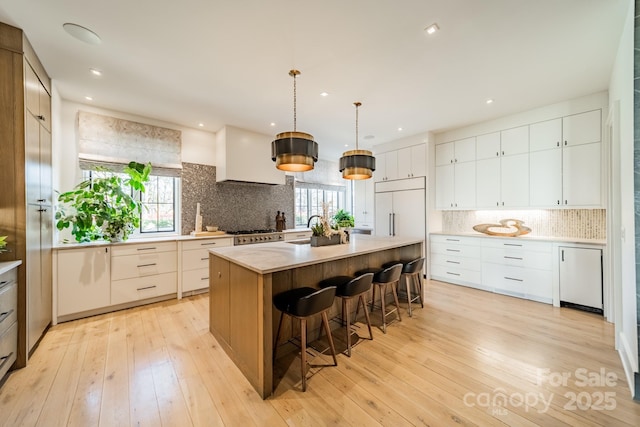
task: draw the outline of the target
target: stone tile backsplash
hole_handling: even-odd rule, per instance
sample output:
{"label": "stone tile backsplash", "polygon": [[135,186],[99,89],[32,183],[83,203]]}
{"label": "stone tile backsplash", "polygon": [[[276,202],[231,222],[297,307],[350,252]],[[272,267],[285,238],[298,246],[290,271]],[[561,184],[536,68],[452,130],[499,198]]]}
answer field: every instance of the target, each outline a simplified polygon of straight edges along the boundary
{"label": "stone tile backsplash", "polygon": [[197,203],[200,203],[203,217],[203,226],[214,225],[223,230],[256,229],[275,228],[275,218],[278,210],[284,211],[287,222],[287,228],[294,228],[294,192],[293,177],[287,176],[286,185],[272,185],[236,182],[232,183],[216,183],[215,166],[187,163],[183,163],[182,178],[182,196],[181,205],[182,213],[181,228],[182,234],[188,234],[194,230],[196,209]]}
{"label": "stone tile backsplash", "polygon": [[503,219],[518,219],[524,221],[524,225],[532,229],[530,235],[557,237],[566,237],[590,239],[606,239],[606,209],[571,209],[561,210],[556,210],[478,211],[444,211],[442,215],[442,231],[446,233],[473,232],[472,226],[483,223],[497,223]]}

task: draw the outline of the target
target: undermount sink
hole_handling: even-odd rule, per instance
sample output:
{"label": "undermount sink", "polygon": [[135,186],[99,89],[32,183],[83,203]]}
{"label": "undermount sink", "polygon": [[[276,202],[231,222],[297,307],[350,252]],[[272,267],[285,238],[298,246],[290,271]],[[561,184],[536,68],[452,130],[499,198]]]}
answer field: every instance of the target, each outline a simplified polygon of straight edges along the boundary
{"label": "undermount sink", "polygon": [[294,244],[302,245],[305,244],[310,244],[310,239],[303,239],[301,240],[295,240],[287,241],[287,243]]}

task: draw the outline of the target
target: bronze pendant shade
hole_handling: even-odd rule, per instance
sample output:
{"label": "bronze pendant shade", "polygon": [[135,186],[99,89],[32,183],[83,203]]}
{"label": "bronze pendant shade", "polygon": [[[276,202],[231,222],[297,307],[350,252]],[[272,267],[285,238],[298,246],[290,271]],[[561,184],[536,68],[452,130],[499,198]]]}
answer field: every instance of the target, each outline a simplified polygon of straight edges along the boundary
{"label": "bronze pendant shade", "polygon": [[354,103],[356,110],[356,149],[344,152],[339,162],[339,169],[344,179],[356,180],[367,179],[371,178],[374,170],[375,172],[375,158],[370,150],[362,150],[358,149],[358,109],[361,105],[360,101]]}
{"label": "bronze pendant shade", "polygon": [[296,87],[296,77],[301,72],[297,70],[290,70],[289,75],[293,77],[294,81],[294,130],[277,134],[271,145],[272,159],[276,164],[276,168],[280,170],[295,172],[304,172],[314,169],[314,164],[318,158],[318,145],[314,140],[311,134],[296,131],[296,122],[297,118],[296,113],[296,98],[297,94]]}

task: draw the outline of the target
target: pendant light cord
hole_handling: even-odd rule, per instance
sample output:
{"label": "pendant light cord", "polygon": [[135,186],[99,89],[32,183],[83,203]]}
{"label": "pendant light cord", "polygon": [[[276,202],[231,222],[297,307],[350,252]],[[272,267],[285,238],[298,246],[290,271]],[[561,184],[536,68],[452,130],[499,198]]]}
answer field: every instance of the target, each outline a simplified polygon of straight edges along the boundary
{"label": "pendant light cord", "polygon": [[361,105],[361,103],[359,102],[355,102],[354,104],[356,108],[356,127],[355,131],[356,143],[356,150],[358,150],[359,149],[358,144],[358,139],[359,141],[358,134],[358,121],[359,123],[358,116],[358,110]]}
{"label": "pendant light cord", "polygon": [[293,77],[293,111],[294,120],[293,125],[293,131],[296,132],[297,128],[297,91],[296,76],[300,74],[300,71],[296,70],[290,70],[289,75]]}

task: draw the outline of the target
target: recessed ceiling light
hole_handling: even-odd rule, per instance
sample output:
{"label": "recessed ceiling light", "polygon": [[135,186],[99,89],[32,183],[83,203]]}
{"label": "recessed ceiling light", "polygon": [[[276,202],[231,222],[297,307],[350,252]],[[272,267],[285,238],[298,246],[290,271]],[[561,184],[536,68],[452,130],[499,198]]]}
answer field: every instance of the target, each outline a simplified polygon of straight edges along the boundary
{"label": "recessed ceiling light", "polygon": [[424,29],[425,32],[429,35],[431,35],[438,31],[439,29],[438,25],[435,23],[432,24]]}
{"label": "recessed ceiling light", "polygon": [[325,97],[329,95],[329,93],[327,92],[322,92],[320,95],[323,97]]}
{"label": "recessed ceiling light", "polygon": [[400,132],[404,129],[402,127],[398,127],[398,131]]}
{"label": "recessed ceiling light", "polygon": [[85,98],[87,101],[91,101],[94,99],[90,96],[85,96]]}
{"label": "recessed ceiling light", "polygon": [[343,146],[347,147],[350,145],[346,144]]}
{"label": "recessed ceiling light", "polygon": [[488,104],[488,105],[493,103],[494,101],[494,100],[490,98],[485,100],[486,104]]}
{"label": "recessed ceiling light", "polygon": [[276,123],[275,122],[271,122],[270,125],[271,127],[275,127]]}
{"label": "recessed ceiling light", "polygon": [[200,127],[204,127],[204,124],[203,123],[199,123],[198,126]]}
{"label": "recessed ceiling light", "polygon": [[92,75],[97,76],[102,76],[102,72],[99,70],[94,68],[90,68],[90,71]]}
{"label": "recessed ceiling light", "polygon": [[69,34],[75,38],[86,43],[96,45],[101,43],[100,37],[94,32],[82,26],[72,23],[63,23],[63,29]]}

